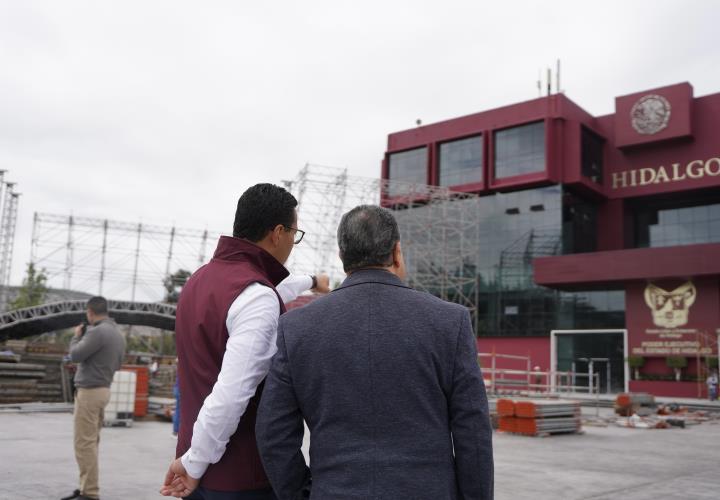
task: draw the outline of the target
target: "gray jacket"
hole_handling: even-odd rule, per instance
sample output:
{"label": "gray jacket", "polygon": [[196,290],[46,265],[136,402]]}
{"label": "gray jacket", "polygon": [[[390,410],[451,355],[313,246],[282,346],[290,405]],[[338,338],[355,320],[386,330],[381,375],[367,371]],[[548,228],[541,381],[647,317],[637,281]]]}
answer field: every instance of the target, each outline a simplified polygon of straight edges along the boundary
{"label": "gray jacket", "polygon": [[79,363],[74,380],[76,386],[82,388],[110,387],[115,371],[120,368],[125,352],[126,342],[113,319],[104,319],[92,326],[88,326],[86,333],[81,337],[73,337],[70,346],[70,357],[73,362]]}
{"label": "gray jacket", "polygon": [[[493,467],[492,436],[487,401],[468,310],[408,287],[394,275],[382,270],[364,270],[353,273],[331,294],[281,316],[278,329],[278,350],[265,384],[257,419],[256,437],[264,467],[279,500],[298,499],[312,476],[311,496],[312,500],[365,499],[489,500],[493,498]],[[300,451],[303,438],[303,418],[310,429],[310,470]]]}

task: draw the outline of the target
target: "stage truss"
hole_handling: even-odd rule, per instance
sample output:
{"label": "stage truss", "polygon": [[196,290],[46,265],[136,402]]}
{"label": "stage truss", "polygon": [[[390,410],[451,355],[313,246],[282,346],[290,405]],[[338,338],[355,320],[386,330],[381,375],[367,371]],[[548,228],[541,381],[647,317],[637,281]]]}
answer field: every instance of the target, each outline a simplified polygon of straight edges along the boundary
{"label": "stage truss", "polygon": [[[295,248],[286,266],[294,273],[328,273],[334,286],[342,282],[345,276],[338,254],[336,230],[343,213],[360,204],[381,204],[393,210],[399,226],[402,246],[408,270],[408,282],[413,287],[467,307],[475,319],[478,286],[476,267],[479,244],[479,226],[477,196],[442,187],[403,183],[349,175],[345,169],[307,164],[293,180],[283,182],[298,200],[298,225],[307,235]],[[150,302],[163,300],[165,292],[162,283],[166,276],[181,269],[193,271],[210,257],[219,234],[215,232],[55,214],[35,213],[30,260],[47,274],[49,287],[103,295],[112,299]]]}
{"label": "stage truss", "polygon": [[41,213],[34,214],[31,250],[31,262],[48,276],[48,286],[55,289],[78,291],[105,296],[112,299],[151,302],[162,301],[165,295],[163,284],[165,277],[180,270],[194,271],[210,257],[219,236],[217,232],[93,218]]}

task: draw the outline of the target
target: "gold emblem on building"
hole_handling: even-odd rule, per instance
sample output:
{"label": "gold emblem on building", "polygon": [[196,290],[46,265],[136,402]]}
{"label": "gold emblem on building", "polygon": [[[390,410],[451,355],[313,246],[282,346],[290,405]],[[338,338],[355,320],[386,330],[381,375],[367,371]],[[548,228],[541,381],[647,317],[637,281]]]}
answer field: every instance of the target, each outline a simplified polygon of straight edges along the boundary
{"label": "gold emblem on building", "polygon": [[645,135],[653,135],[666,128],[670,118],[671,112],[671,106],[667,99],[662,96],[654,94],[650,94],[640,98],[633,106],[630,113],[631,121],[633,128],[639,133]]}
{"label": "gold emblem on building", "polygon": [[689,316],[689,309],[695,301],[697,293],[696,289],[692,282],[689,281],[679,287],[671,291],[667,291],[653,284],[648,284],[645,289],[644,295],[646,304],[651,310],[654,324],[659,327],[666,328],[676,328],[687,324]]}

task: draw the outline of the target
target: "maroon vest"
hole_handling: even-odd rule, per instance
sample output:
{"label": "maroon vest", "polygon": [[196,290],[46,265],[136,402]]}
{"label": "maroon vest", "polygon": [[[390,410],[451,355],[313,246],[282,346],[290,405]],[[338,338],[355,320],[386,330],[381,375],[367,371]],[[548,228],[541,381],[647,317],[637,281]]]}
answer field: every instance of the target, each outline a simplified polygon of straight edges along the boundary
{"label": "maroon vest", "polygon": [[[181,396],[180,415],[181,423],[176,451],[178,457],[184,454],[190,447],[194,423],[205,399],[210,393],[218,377],[229,334],[226,325],[228,311],[234,301],[246,287],[253,283],[261,283],[273,289],[289,272],[272,256],[260,247],[246,240],[222,236],[211,261],[194,273],[184,286],[177,306],[176,329],[179,387]],[[259,398],[263,389],[261,384],[248,406],[220,461],[210,465],[201,481],[201,485],[209,489],[225,491],[243,491],[270,487],[258,453],[255,436],[255,424]],[[282,301],[279,297],[281,313],[286,310]]]}

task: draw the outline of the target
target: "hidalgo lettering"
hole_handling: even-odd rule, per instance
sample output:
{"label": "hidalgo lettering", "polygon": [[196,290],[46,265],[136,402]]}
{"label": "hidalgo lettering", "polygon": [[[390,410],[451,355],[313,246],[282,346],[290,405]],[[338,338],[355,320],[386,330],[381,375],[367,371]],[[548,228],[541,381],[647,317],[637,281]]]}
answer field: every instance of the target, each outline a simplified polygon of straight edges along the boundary
{"label": "hidalgo lettering", "polygon": [[714,157],[705,161],[701,160],[695,160],[690,162],[683,166],[679,163],[673,163],[669,169],[664,166],[654,167],[649,167],[612,173],[612,189],[616,189],[665,183],[674,182],[690,179],[699,179],[705,177],[720,177],[720,157]]}

